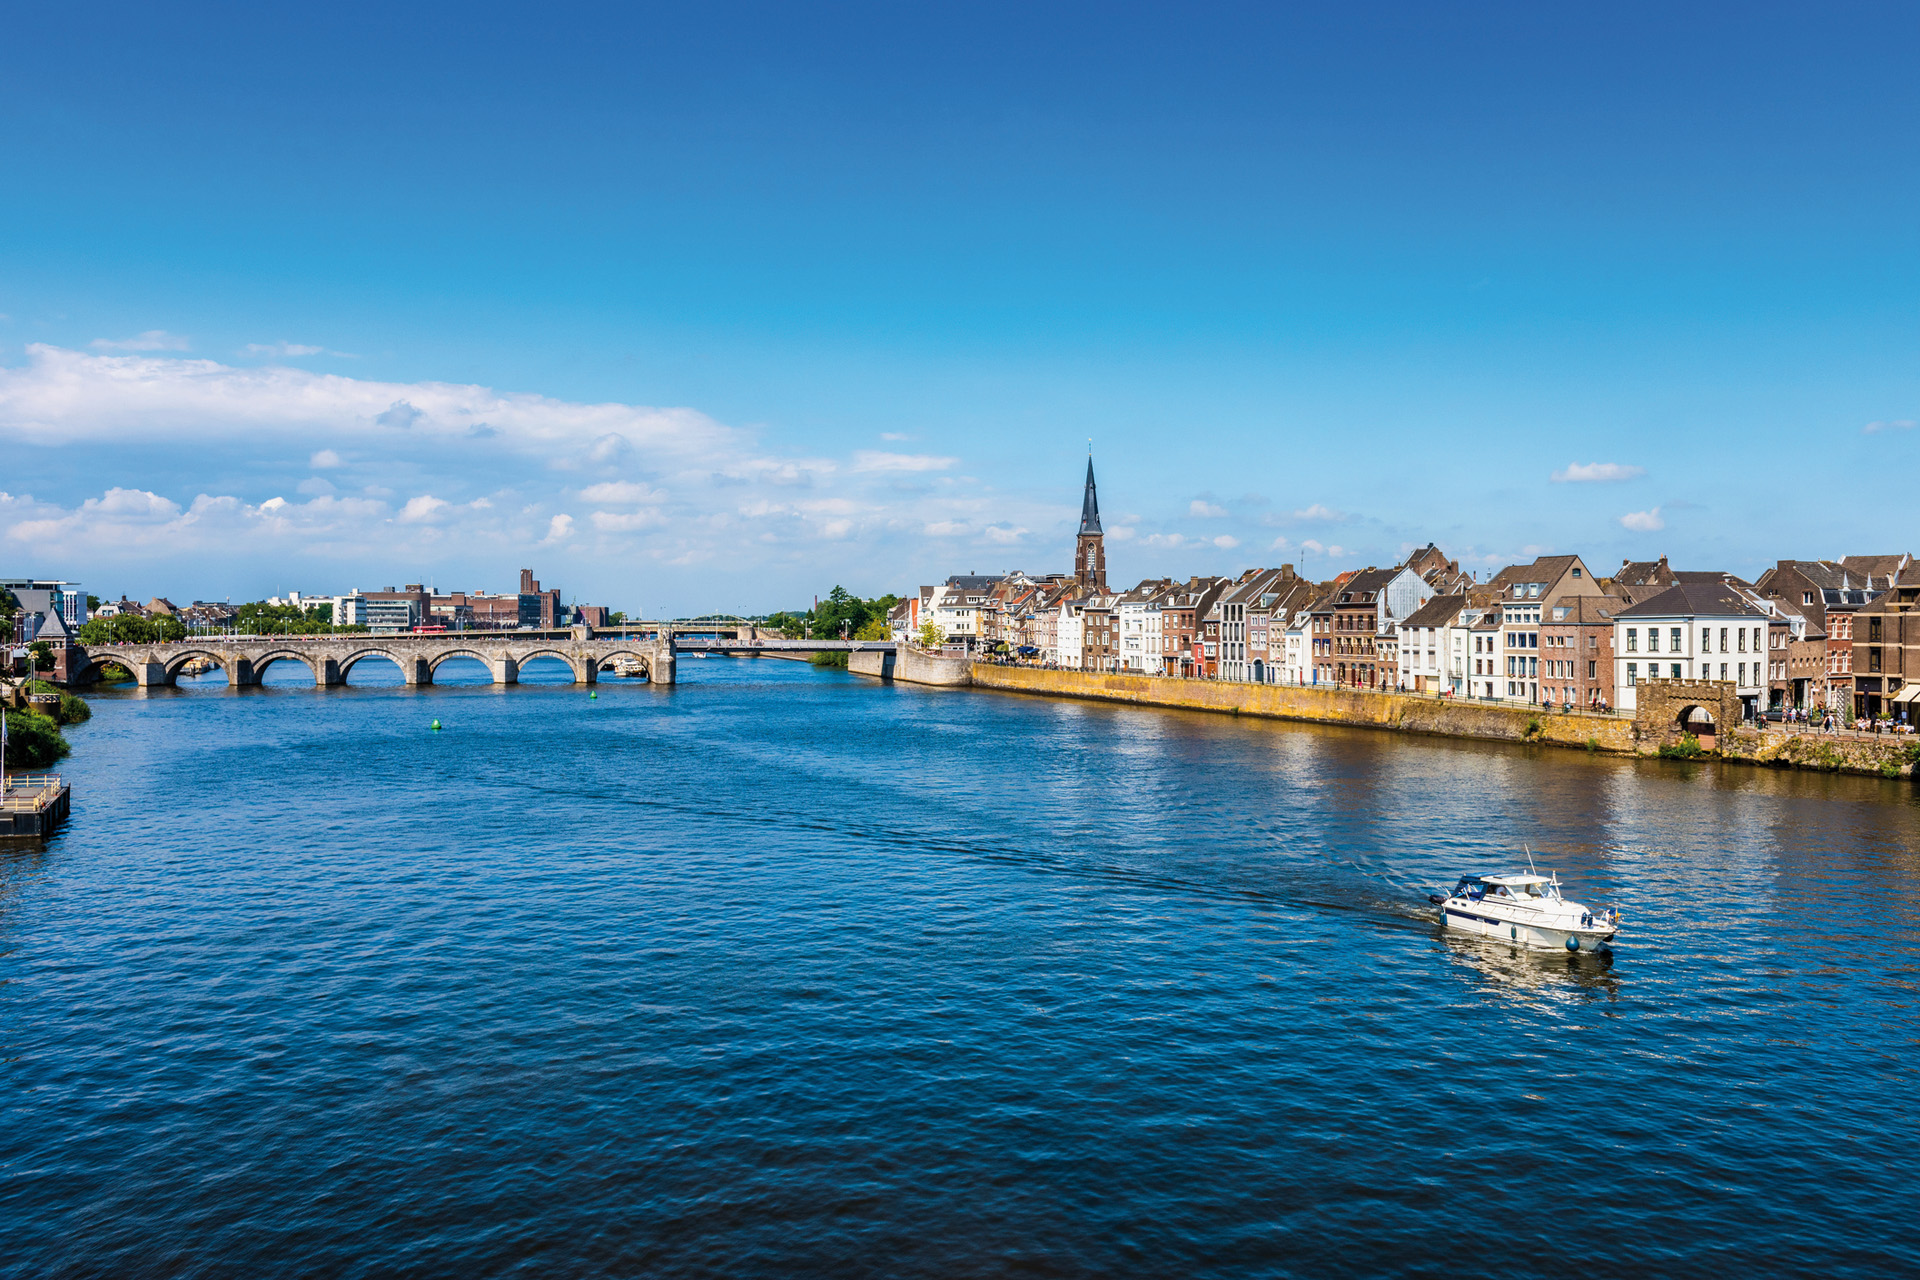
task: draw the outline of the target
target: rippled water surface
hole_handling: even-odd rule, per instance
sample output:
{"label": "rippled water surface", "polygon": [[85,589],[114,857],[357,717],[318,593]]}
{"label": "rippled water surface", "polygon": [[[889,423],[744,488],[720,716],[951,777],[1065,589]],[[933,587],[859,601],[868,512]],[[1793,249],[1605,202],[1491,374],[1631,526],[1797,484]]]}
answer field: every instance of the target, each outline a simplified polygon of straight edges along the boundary
{"label": "rippled water surface", "polygon": [[[74,823],[51,843],[0,845],[0,1272],[23,1275],[1526,1275],[1890,1274],[1914,1271],[1920,819],[1911,784],[1603,758],[869,682],[779,661],[686,660],[680,687],[298,687],[105,694],[73,739]],[[1586,902],[1620,906],[1628,926],[1614,963],[1531,957],[1441,935],[1421,895],[1462,872],[1513,868],[1525,842]]]}

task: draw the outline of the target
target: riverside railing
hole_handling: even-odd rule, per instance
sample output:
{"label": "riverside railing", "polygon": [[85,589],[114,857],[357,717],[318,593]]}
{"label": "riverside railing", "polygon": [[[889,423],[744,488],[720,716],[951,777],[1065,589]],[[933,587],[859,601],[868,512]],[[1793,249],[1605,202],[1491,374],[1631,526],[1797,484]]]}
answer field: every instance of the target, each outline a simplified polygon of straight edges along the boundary
{"label": "riverside railing", "polygon": [[66,786],[61,775],[45,774],[9,774],[0,779],[0,812],[37,812],[54,803]]}

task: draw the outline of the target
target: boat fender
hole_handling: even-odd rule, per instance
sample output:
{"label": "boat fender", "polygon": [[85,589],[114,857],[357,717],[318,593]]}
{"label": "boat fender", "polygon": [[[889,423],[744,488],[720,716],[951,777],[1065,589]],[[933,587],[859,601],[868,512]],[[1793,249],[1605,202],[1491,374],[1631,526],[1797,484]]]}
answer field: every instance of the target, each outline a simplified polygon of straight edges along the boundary
{"label": "boat fender", "polygon": [[1428,898],[1430,902],[1436,905],[1443,905],[1446,900],[1443,896],[1435,894],[1429,894]]}
{"label": "boat fender", "polygon": [[1566,948],[1571,952],[1578,952],[1580,945],[1579,940],[1575,937],[1569,937],[1566,941]]}

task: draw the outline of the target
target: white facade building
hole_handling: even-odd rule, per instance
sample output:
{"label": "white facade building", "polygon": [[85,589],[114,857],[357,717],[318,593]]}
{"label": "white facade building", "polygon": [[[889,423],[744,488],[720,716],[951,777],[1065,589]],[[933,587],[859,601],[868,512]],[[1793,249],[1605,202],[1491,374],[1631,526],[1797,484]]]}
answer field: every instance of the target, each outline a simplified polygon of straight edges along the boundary
{"label": "white facade building", "polygon": [[1725,582],[1683,582],[1614,615],[1615,706],[1623,712],[1636,709],[1638,684],[1649,679],[1730,681],[1750,710],[1766,691],[1768,615]]}

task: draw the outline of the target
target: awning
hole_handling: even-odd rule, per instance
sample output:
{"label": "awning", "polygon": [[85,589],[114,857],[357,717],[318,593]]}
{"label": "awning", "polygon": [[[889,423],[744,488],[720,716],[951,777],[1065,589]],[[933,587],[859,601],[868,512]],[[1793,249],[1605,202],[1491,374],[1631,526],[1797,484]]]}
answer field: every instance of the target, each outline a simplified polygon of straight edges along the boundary
{"label": "awning", "polygon": [[1891,698],[1890,702],[1897,704],[1904,703],[1911,703],[1920,698],[1920,683],[1910,683]]}

